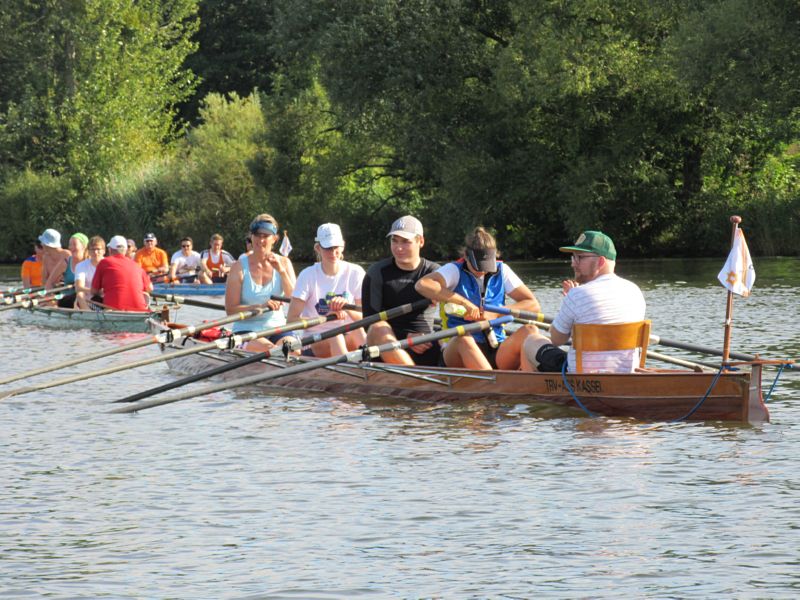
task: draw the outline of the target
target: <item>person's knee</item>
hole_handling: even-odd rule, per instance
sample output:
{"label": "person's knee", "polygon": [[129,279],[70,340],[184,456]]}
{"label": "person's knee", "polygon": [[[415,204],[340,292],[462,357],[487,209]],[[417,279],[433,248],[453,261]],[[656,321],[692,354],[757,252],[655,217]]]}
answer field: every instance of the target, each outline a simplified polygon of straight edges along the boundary
{"label": "person's knee", "polygon": [[538,368],[539,362],[537,359],[537,354],[542,347],[550,343],[549,339],[540,335],[530,335],[523,341],[522,353],[525,358],[534,369]]}
{"label": "person's knee", "polygon": [[379,345],[396,339],[391,325],[385,321],[378,321],[369,327],[367,333],[367,343],[371,345]]}

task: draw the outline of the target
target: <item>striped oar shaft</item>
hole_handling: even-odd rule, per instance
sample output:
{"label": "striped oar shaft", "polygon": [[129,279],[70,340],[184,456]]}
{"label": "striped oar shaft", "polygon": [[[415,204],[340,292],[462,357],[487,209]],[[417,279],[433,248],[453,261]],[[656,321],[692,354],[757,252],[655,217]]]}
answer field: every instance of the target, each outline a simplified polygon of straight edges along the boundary
{"label": "striped oar shaft", "polygon": [[0,306],[0,312],[13,309],[24,308],[30,308],[46,303],[59,300],[64,297],[64,294],[56,294],[52,295],[44,296],[37,298],[29,298],[10,304]]}
{"label": "striped oar shaft", "polygon": [[[293,336],[284,338],[284,344],[273,349],[269,352],[258,352],[233,362],[221,365],[194,375],[187,376],[175,382],[140,392],[114,402],[132,402],[208,378],[214,377],[259,361],[272,357],[280,357],[309,344],[336,336],[351,331],[379,320],[387,320],[426,306],[430,304],[426,299],[414,303],[400,306],[376,314],[356,322],[351,322],[324,332],[303,337],[299,339]],[[321,318],[327,321],[331,321],[337,319],[334,313]]]}
{"label": "striped oar shaft", "polygon": [[176,342],[183,338],[188,337],[208,329],[257,316],[263,313],[267,309],[259,308],[247,312],[243,312],[213,321],[202,323],[197,325],[184,327],[180,329],[172,329],[123,346],[105,350],[68,360],[54,365],[50,365],[10,376],[0,380],[0,385],[78,365],[154,344],[160,344]]}
{"label": "striped oar shaft", "polygon": [[511,321],[513,317],[505,316],[489,321],[480,321],[399,341],[391,342],[377,346],[371,346],[337,356],[306,362],[277,371],[270,371],[206,387],[170,397],[137,403],[111,412],[116,413],[130,413],[190,398],[250,385],[346,362],[357,363],[378,357],[381,353],[396,349],[407,349],[414,345],[424,344],[448,337],[466,335]]}
{"label": "striped oar shaft", "polygon": [[22,293],[3,298],[2,301],[6,304],[14,303],[30,299],[43,297],[73,289],[75,284],[69,284],[62,286],[56,287],[49,289],[39,289],[29,293]]}
{"label": "striped oar shaft", "polygon": [[30,294],[45,289],[44,286],[36,286],[27,288],[15,287],[9,288],[5,290],[0,291],[0,299],[10,295],[21,295]]}
{"label": "striped oar shaft", "polygon": [[326,322],[326,316],[315,319],[297,321],[282,327],[275,327],[265,330],[222,338],[206,343],[176,351],[168,354],[164,354],[129,363],[113,365],[103,369],[87,373],[83,373],[49,382],[16,389],[0,394],[1,399],[68,384],[121,371],[140,367],[212,349],[232,349],[239,345],[258,338],[272,335],[299,328],[305,328]]}

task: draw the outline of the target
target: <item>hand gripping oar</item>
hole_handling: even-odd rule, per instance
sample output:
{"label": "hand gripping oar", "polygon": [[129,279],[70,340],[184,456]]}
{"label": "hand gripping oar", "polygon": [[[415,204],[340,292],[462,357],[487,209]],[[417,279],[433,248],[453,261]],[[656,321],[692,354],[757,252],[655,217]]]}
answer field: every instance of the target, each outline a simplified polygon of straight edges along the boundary
{"label": "hand gripping oar", "polygon": [[92,372],[79,374],[54,381],[11,390],[0,394],[1,399],[68,384],[129,369],[141,367],[159,362],[212,349],[232,349],[238,345],[255,339],[289,331],[311,327],[335,319],[335,314],[328,317],[320,317],[312,319],[304,319],[281,326],[259,331],[223,338],[177,351],[125,364],[113,365],[107,368]]}
{"label": "hand gripping oar", "polygon": [[[158,292],[151,292],[150,295],[155,298],[163,299],[169,302],[174,302],[177,304],[182,304],[204,308],[219,310],[225,310],[225,306],[219,303],[209,302],[187,298],[183,296]],[[270,299],[288,303],[292,299],[280,296],[272,295]]]}
{"label": "hand gripping oar", "polygon": [[440,331],[408,338],[404,340],[390,342],[377,346],[370,346],[333,357],[306,362],[277,371],[270,371],[188,392],[179,395],[136,403],[110,412],[116,413],[125,413],[134,412],[194,397],[276,379],[346,362],[357,363],[378,357],[384,352],[397,349],[407,350],[410,346],[434,342],[447,337],[462,336],[509,322],[514,318],[510,316],[504,316],[490,321],[484,320]]}
{"label": "hand gripping oar", "polygon": [[[242,359],[213,368],[194,375],[188,376],[171,383],[137,393],[122,399],[115,400],[116,403],[137,401],[160,393],[228,372],[273,356],[280,356],[290,351],[364,327],[381,320],[387,320],[430,306],[430,301],[423,299],[413,303],[407,304],[374,314],[361,320],[350,322],[338,327],[323,332],[305,336],[300,339],[294,338],[285,338],[283,347],[277,347],[269,352],[258,352]],[[170,357],[175,356],[174,352]]]}
{"label": "hand gripping oar", "polygon": [[74,288],[74,284],[71,284],[53,288],[49,290],[41,289],[33,292],[16,294],[2,298],[2,303],[7,305],[14,304],[27,300],[35,299],[39,299],[43,297],[48,296]]}
{"label": "hand gripping oar", "polygon": [[0,312],[13,309],[22,308],[27,308],[54,301],[56,301],[64,297],[64,294],[58,293],[58,294],[43,296],[34,298],[30,297],[26,299],[10,304],[4,306],[0,306]]}
{"label": "hand gripping oar", "polygon": [[11,376],[0,380],[0,385],[69,367],[107,357],[120,353],[154,344],[161,344],[173,342],[211,328],[257,316],[263,313],[268,312],[266,308],[259,308],[246,312],[242,312],[216,320],[174,330],[168,330],[147,338],[118,347],[79,357],[53,365],[47,366]]}

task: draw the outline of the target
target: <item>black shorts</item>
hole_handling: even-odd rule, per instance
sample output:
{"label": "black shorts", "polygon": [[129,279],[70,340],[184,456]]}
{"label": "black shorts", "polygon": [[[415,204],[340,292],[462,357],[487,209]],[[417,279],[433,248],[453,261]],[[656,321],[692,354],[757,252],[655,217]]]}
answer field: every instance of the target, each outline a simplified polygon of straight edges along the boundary
{"label": "black shorts", "polygon": [[72,294],[65,295],[57,301],[57,306],[63,308],[74,308],[76,300],[76,293],[70,293]]}
{"label": "black shorts", "polygon": [[561,372],[567,359],[567,352],[552,344],[544,344],[537,352],[535,358],[538,363],[538,371],[543,372]]}

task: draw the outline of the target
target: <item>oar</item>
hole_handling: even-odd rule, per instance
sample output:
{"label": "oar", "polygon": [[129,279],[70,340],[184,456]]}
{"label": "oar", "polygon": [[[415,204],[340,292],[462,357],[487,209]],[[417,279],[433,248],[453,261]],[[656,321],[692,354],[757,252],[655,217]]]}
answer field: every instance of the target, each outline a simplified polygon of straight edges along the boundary
{"label": "oar", "polygon": [[324,323],[329,320],[336,319],[335,315],[301,320],[281,326],[259,331],[223,338],[170,353],[161,354],[150,358],[125,364],[118,364],[93,372],[80,374],[45,383],[33,385],[8,391],[0,394],[1,399],[68,384],[121,371],[140,367],[171,359],[212,349],[231,349],[240,344],[259,338],[299,329],[303,329]]}
{"label": "oar", "polygon": [[[647,350],[646,354],[648,358],[671,364],[673,364],[697,371],[718,370],[719,367],[714,368],[713,365],[709,365],[701,363],[692,362],[682,359],[655,352],[651,350]],[[549,323],[537,322],[516,317],[514,320],[515,323],[526,324],[532,324],[543,330],[549,331],[551,326]]]}
{"label": "oar", "polygon": [[50,295],[34,298],[29,298],[16,302],[2,306],[0,306],[0,312],[18,308],[27,308],[41,304],[59,300],[64,297],[64,294],[58,294]]}
{"label": "oar", "polygon": [[205,330],[237,321],[255,317],[267,311],[263,307],[246,312],[242,312],[216,320],[174,330],[169,330],[147,338],[118,347],[79,357],[60,363],[17,374],[0,380],[0,385],[77,365],[154,344],[162,344],[169,343]]}
{"label": "oar", "polygon": [[221,304],[212,302],[208,302],[186,298],[182,296],[158,292],[151,292],[150,295],[155,298],[163,299],[169,302],[174,302],[177,304],[182,304],[204,308],[207,308],[217,310],[225,310],[225,306]]}
{"label": "oar", "polygon": [[[663,338],[659,336],[651,334],[649,340],[651,344],[657,344],[698,353],[716,356],[723,356],[723,351],[712,348],[695,344],[680,342]],[[483,308],[487,311],[499,314],[508,314],[519,317],[536,321],[548,323],[552,323],[552,318],[537,313],[500,306],[487,305]],[[737,360],[750,361],[757,360],[756,356],[747,354],[730,352],[729,356]],[[797,368],[794,364],[786,368]]]}
{"label": "oar", "polygon": [[[155,298],[163,299],[169,302],[174,302],[177,304],[184,304],[204,308],[219,310],[225,310],[225,306],[219,303],[209,302],[187,298],[183,296],[158,292],[151,292],[150,295]],[[291,299],[285,297],[272,295],[270,299],[289,303]]]}
{"label": "oar", "polygon": [[338,327],[320,333],[308,335],[300,339],[290,338],[284,340],[284,347],[276,348],[269,352],[258,352],[242,359],[213,368],[194,375],[188,376],[171,383],[137,393],[114,402],[133,402],[139,400],[198,381],[228,372],[273,356],[280,356],[290,351],[352,331],[362,327],[367,327],[371,324],[380,320],[390,320],[396,317],[430,306],[430,301],[422,299],[412,303],[403,305],[378,313],[357,321],[350,322]]}
{"label": "oar", "polygon": [[356,363],[377,358],[384,352],[396,349],[407,349],[411,346],[434,342],[447,337],[461,336],[510,322],[514,317],[505,316],[489,321],[480,321],[440,331],[408,338],[401,341],[390,342],[377,346],[370,346],[333,357],[306,362],[280,370],[257,374],[247,377],[214,385],[165,398],[136,403],[110,412],[116,413],[130,413],[203,395],[276,379],[346,362]]}
{"label": "oar", "polygon": [[33,292],[16,294],[2,298],[2,302],[7,305],[34,298],[47,296],[74,288],[74,283],[49,289],[43,289]]}
{"label": "oar", "polygon": [[28,288],[14,287],[10,288],[0,291],[0,299],[1,299],[8,295],[23,295],[44,290],[46,286],[37,286]]}

